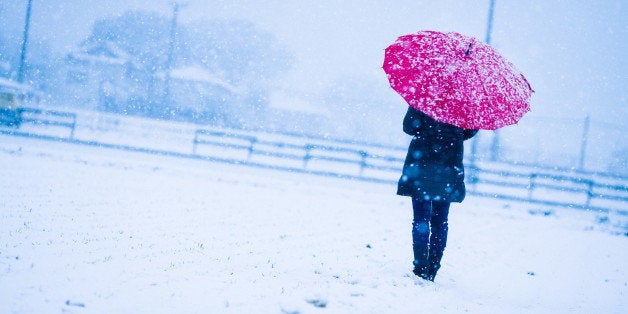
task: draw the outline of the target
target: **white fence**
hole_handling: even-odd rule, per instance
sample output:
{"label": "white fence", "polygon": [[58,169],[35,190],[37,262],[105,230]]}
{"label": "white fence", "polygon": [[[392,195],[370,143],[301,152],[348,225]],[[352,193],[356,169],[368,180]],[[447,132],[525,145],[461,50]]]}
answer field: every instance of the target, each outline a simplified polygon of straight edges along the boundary
{"label": "white fence", "polygon": [[[64,141],[84,145],[98,146],[149,153],[243,164],[251,166],[262,167],[394,184],[400,175],[406,148],[345,141],[334,139],[306,137],[285,134],[202,127],[192,124],[153,120],[88,112],[63,112],[25,108],[23,123],[19,128],[1,128],[0,133],[7,135],[34,137],[46,140]],[[472,164],[466,163],[468,192],[472,194],[544,204],[619,213],[628,216],[628,178],[606,174],[508,163],[477,161]]]}

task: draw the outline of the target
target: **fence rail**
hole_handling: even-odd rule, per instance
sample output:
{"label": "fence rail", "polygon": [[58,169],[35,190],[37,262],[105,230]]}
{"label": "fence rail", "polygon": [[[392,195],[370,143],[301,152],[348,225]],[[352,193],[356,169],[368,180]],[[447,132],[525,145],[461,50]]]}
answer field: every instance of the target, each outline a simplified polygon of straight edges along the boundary
{"label": "fence rail", "polygon": [[[469,193],[474,193],[524,201],[607,211],[609,206],[616,206],[612,208],[628,215],[628,186],[605,182],[603,178],[595,180],[574,175],[549,173],[534,171],[496,170],[474,164],[466,164]],[[313,164],[313,160],[334,164],[339,173],[357,178],[382,180],[395,182],[401,172],[402,158],[396,156],[371,154],[365,149],[315,144],[305,141],[300,144],[288,144],[283,142],[263,140],[254,136],[204,130],[197,130],[193,142],[193,153],[210,156],[218,151],[210,149],[202,153],[197,152],[200,145],[213,146],[217,149],[226,148],[247,151],[241,162],[249,162],[256,156],[274,157],[282,161],[289,160],[300,161],[304,170],[318,171],[322,170]],[[598,205],[599,201],[607,202],[604,206]],[[376,176],[368,171],[379,172]],[[348,166],[348,171],[339,170]]]}
{"label": "fence rail", "polygon": [[70,130],[69,138],[73,138],[74,136],[77,120],[76,114],[68,112],[30,108],[20,108],[21,120],[22,123],[29,123],[39,125],[57,126],[69,128]]}

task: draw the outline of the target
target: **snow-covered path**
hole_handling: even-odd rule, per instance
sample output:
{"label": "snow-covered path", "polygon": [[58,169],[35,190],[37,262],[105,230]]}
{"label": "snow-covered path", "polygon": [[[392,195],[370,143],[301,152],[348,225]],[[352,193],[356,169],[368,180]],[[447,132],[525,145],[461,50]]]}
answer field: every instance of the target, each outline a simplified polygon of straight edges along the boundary
{"label": "snow-covered path", "polygon": [[563,313],[623,313],[628,307],[628,237],[611,233],[602,214],[535,206],[469,196],[464,203],[451,206],[449,242],[442,269],[434,284],[415,279],[411,273],[410,199],[395,196],[395,186],[209,162],[73,145],[0,135],[0,313],[359,313]]}

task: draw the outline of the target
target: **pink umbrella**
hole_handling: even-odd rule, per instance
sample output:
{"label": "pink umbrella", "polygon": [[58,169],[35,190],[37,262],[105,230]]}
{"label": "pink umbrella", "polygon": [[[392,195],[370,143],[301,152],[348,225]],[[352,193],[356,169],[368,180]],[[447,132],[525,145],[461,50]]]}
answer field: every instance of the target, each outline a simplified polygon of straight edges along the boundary
{"label": "pink umbrella", "polygon": [[444,33],[433,31],[422,31],[417,33],[399,37],[396,42],[386,48],[383,67],[388,77],[390,84],[412,107],[423,112],[438,121],[452,124],[465,129],[480,129],[493,130],[509,125],[517,123],[522,116],[530,110],[529,101],[533,91],[526,79],[513,65],[490,46],[474,38],[455,33]]}

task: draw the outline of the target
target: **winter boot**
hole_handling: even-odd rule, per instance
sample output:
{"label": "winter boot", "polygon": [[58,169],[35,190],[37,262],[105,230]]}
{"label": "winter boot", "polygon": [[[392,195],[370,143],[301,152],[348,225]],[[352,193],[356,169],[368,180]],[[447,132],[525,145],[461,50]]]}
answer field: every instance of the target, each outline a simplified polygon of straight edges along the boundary
{"label": "winter boot", "polygon": [[414,259],[413,264],[414,266],[413,273],[418,276],[424,279],[429,278],[429,270],[430,266],[429,259],[429,227],[427,222],[420,221],[422,222],[413,222],[412,237],[413,235],[413,249]]}
{"label": "winter boot", "polygon": [[437,273],[441,266],[441,264],[440,264],[443,254],[442,252],[436,252],[436,254],[430,254],[429,258],[428,259],[428,265],[426,268],[426,273],[428,278],[431,278],[427,280],[433,281]]}

